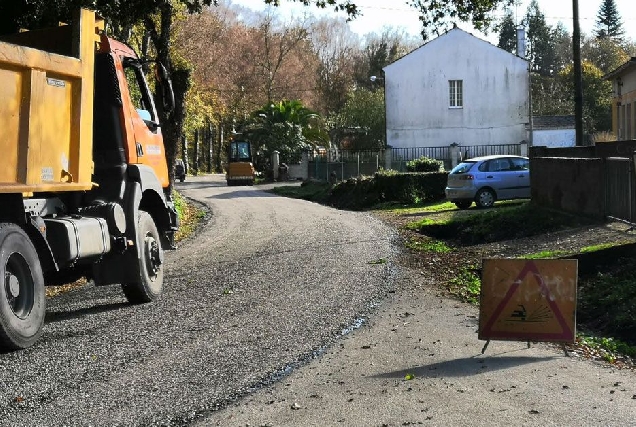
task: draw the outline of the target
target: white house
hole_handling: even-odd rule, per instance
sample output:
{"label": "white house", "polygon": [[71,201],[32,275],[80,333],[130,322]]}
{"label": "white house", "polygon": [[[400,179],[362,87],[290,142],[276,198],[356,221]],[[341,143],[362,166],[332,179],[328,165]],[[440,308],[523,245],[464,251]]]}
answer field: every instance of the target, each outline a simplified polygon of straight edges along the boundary
{"label": "white house", "polygon": [[516,144],[527,139],[526,126],[529,121],[529,74],[527,61],[463,30],[455,28],[425,44],[402,58],[384,68],[386,109],[387,144],[394,148],[435,147],[449,146],[454,143],[463,146]]}

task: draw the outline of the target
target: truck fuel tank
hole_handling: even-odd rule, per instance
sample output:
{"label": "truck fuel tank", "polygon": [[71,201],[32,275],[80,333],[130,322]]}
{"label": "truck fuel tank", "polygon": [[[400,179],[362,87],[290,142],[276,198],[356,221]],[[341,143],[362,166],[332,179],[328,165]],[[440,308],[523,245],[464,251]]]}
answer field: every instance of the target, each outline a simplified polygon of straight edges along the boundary
{"label": "truck fuel tank", "polygon": [[102,218],[88,217],[70,217],[45,218],[46,230],[46,237],[53,253],[56,261],[60,267],[71,265],[82,259],[102,256],[111,250],[111,240],[106,220]]}

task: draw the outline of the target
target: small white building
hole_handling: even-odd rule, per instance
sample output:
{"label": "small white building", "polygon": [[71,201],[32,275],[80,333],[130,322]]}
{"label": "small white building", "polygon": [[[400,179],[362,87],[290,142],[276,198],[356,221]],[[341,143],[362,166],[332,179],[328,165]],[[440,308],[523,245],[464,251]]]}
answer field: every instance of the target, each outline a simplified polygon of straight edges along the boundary
{"label": "small white building", "polygon": [[471,34],[459,28],[455,28],[425,44],[407,55],[384,68],[386,108],[387,144],[394,148],[435,147],[448,146],[453,143],[463,146],[515,144],[527,139],[526,126],[529,122],[529,74],[527,61]]}
{"label": "small white building", "polygon": [[571,115],[561,115],[557,116],[533,116],[532,128],[528,127],[528,133],[532,132],[531,138],[529,134],[528,140],[531,140],[533,146],[557,147],[572,147],[576,146],[575,116]]}

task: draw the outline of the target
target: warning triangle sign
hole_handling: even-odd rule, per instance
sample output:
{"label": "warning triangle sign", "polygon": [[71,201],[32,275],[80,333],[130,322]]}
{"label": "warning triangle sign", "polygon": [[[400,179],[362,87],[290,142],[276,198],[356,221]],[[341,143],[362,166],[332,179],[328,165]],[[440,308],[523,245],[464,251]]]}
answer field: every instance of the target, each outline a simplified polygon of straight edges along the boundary
{"label": "warning triangle sign", "polygon": [[486,340],[498,339],[504,340],[575,342],[575,327],[577,272],[578,265],[577,260],[534,260],[512,259],[483,259],[482,282],[480,302],[479,339]]}

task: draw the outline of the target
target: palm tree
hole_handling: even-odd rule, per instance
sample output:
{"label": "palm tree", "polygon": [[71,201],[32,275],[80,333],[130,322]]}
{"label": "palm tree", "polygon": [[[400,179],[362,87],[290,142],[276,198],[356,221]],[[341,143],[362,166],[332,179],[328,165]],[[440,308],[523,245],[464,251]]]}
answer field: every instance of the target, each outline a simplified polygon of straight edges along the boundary
{"label": "palm tree", "polygon": [[283,100],[277,103],[270,103],[251,114],[252,122],[247,128],[246,133],[252,142],[254,142],[265,157],[269,158],[273,151],[278,151],[282,162],[291,163],[299,160],[303,149],[308,149],[317,145],[328,143],[328,137],[322,128],[320,115],[316,112],[304,107],[299,100]]}

